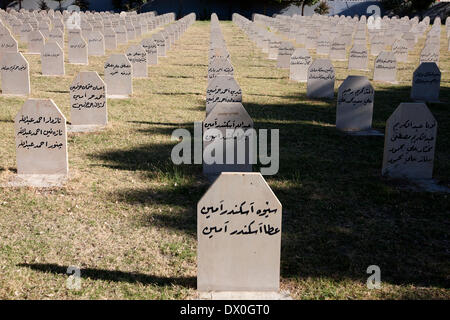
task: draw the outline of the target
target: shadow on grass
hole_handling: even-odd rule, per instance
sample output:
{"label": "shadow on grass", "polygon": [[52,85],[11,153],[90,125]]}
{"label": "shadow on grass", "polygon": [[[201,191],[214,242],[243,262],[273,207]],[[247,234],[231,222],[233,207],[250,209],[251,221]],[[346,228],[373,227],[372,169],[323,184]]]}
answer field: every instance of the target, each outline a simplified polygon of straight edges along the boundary
{"label": "shadow on grass", "polygon": [[[352,279],[364,285],[368,276],[365,269],[372,264],[381,267],[382,281],[394,284],[449,288],[448,263],[450,256],[448,249],[450,200],[443,194],[399,190],[396,186],[380,175],[384,142],[384,138],[348,136],[337,131],[334,126],[336,109],[335,100],[319,101],[306,99],[303,94],[291,94],[298,99],[298,103],[281,104],[243,103],[254,121],[256,129],[280,129],[280,167],[277,175],[265,177],[283,206],[281,273],[282,278],[322,277],[337,280]],[[142,224],[172,230],[196,237],[196,205],[208,186],[201,173],[201,165],[174,165],[169,157],[174,144],[151,144],[127,150],[110,151],[94,156],[113,168],[132,171],[139,170],[145,171],[150,179],[158,179],[162,183],[155,188],[118,190],[111,195],[111,200],[129,203],[150,204],[160,208],[160,212],[142,217]],[[435,104],[429,106],[439,125],[434,177],[448,181],[450,176],[450,140],[448,108],[445,104]],[[374,128],[383,132],[386,120],[401,102],[409,101],[409,87],[379,88],[376,92],[373,120]],[[170,134],[176,127],[187,127],[192,132],[192,124],[140,122],[140,131],[146,134]],[[441,100],[450,100],[450,90],[445,88],[441,92]]]}
{"label": "shadow on grass", "polygon": [[[196,288],[196,277],[163,277],[150,275],[139,273],[126,272],[114,270],[109,270],[90,268],[81,268],[81,278],[89,278],[93,280],[98,280],[118,282],[139,283],[146,285],[165,286],[179,285],[188,288]],[[56,264],[34,263],[24,263],[17,266],[24,267],[37,271],[68,276],[67,272],[68,266],[61,266]]]}

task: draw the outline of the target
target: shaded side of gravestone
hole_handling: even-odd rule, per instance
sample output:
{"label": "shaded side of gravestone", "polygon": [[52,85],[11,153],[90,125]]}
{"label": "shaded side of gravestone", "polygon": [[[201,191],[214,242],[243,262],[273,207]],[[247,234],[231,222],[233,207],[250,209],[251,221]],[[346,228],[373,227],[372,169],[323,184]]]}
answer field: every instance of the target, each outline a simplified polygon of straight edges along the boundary
{"label": "shaded side of gravestone", "polygon": [[307,89],[307,96],[311,98],[333,98],[334,96],[335,72],[334,68],[330,60],[324,59],[316,59],[310,66],[308,70]]}
{"label": "shaded side of gravestone", "polygon": [[386,125],[384,152],[383,161],[382,174],[396,178],[421,179],[431,179],[432,177],[437,130],[437,122],[427,107],[424,103],[402,103],[389,118]]}
{"label": "shaded side of gravestone", "polygon": [[23,106],[15,118],[16,151],[17,153],[17,171],[19,175],[26,174],[68,175],[68,161],[67,142],[66,119],[51,99],[28,99]]}
{"label": "shaded side of gravestone", "polygon": [[211,82],[207,88],[206,95],[206,115],[208,115],[213,109],[217,103],[226,102],[242,102],[242,92],[240,87],[236,81],[233,76],[223,75],[219,75]]}
{"label": "shaded side of gravestone", "polygon": [[29,65],[28,61],[25,58],[20,52],[8,52],[2,54],[1,64],[2,94],[11,95],[29,95],[31,92],[30,84]]}
{"label": "shaded side of gravestone", "polygon": [[419,67],[415,71],[413,75],[411,94],[411,99],[418,101],[431,102],[439,102],[439,98],[441,77],[441,73],[436,63],[432,62],[427,62],[425,63],[421,63]]}
{"label": "shaded side of gravestone", "polygon": [[107,96],[113,98],[125,98],[132,94],[132,75],[133,73],[132,66],[125,54],[112,54],[105,63],[105,82],[107,86]]}
{"label": "shaded side of gravestone", "polygon": [[71,108],[71,121],[72,125],[107,125],[108,117],[107,112],[106,85],[97,73],[98,72],[82,71],[76,77],[70,86]]}
{"label": "shaded side of gravestone", "polygon": [[248,130],[253,128],[253,122],[244,107],[240,102],[223,102],[217,103],[214,108],[207,116],[203,123],[203,173],[206,175],[217,175],[223,172],[252,172],[252,165],[250,157],[250,139],[248,135],[250,132]]}
{"label": "shaded side of gravestone", "polygon": [[294,52],[291,57],[290,64],[290,79],[294,81],[303,82],[307,82],[308,69],[312,62],[312,59],[307,49],[303,48],[297,48]]}
{"label": "shaded side of gravestone", "polygon": [[63,51],[59,45],[55,42],[50,42],[45,44],[42,50],[41,56],[42,74],[46,76],[61,76],[65,74],[64,61],[64,55]]}
{"label": "shaded side of gravestone", "polygon": [[348,76],[346,80],[339,86],[336,113],[336,129],[343,131],[359,131],[370,130],[372,126],[373,107],[374,99],[374,90],[366,76]]}
{"label": "shaded side of gravestone", "polygon": [[197,219],[198,251],[197,260],[198,266],[197,287],[199,291],[279,291],[281,234],[282,206],[260,173],[222,173],[197,204]]}

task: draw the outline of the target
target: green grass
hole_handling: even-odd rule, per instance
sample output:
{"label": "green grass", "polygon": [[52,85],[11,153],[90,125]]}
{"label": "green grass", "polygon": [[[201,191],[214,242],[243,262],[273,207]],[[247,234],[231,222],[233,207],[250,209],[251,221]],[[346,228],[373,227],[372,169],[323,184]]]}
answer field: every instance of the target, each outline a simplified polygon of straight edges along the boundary
{"label": "green grass", "polygon": [[[207,64],[209,39],[209,22],[196,22],[160,62],[149,69],[149,78],[134,80],[133,99],[108,101],[109,125],[103,132],[69,135],[70,182],[60,189],[0,188],[0,299],[188,299],[196,296],[196,204],[208,187],[200,165],[173,166],[169,154],[176,142],[171,140],[171,132],[178,127],[193,130],[193,122],[204,120]],[[449,230],[450,195],[403,190],[401,181],[391,181],[380,176],[384,139],[379,137],[350,137],[335,130],[335,100],[311,100],[306,97],[306,85],[289,81],[288,70],[277,69],[231,22],[221,22],[222,28],[235,70],[236,78],[243,91],[243,103],[258,128],[280,129],[280,173],[266,179],[283,205],[283,223],[281,269],[281,290],[288,290],[295,299],[449,299]],[[439,124],[434,177],[448,186],[450,182],[450,116],[450,64],[443,31],[440,69],[442,73],[441,104],[429,105]],[[38,56],[26,55],[31,67],[32,97],[52,98],[70,122],[69,85],[79,70],[95,70],[103,77],[103,64],[107,57],[90,58],[89,67],[66,64],[66,77],[41,77]],[[384,132],[385,121],[400,103],[409,101],[411,74],[418,65],[418,46],[414,52],[414,63],[399,65],[400,85],[373,84],[376,88],[373,127]],[[0,183],[6,182],[16,172],[13,119],[25,100],[21,98],[0,97]],[[66,289],[66,268],[73,265],[81,267],[82,287],[79,291]],[[380,265],[382,285],[380,290],[366,289],[367,266]],[[338,87],[348,74],[345,62],[335,63]],[[371,72],[351,72],[370,76]],[[122,46],[116,52],[124,52],[126,47]]]}

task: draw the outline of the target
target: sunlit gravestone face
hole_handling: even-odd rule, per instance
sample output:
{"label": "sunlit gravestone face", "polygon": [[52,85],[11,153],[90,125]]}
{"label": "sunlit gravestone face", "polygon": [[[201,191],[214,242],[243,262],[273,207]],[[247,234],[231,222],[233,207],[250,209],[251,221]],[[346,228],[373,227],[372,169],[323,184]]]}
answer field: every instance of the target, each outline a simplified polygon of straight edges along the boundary
{"label": "sunlit gravestone face", "polygon": [[217,76],[210,84],[207,88],[206,97],[206,114],[208,115],[213,109],[217,103],[224,102],[242,102],[242,93],[241,89],[236,81],[233,76]]}
{"label": "sunlit gravestone face", "polygon": [[260,173],[222,173],[213,184],[198,203],[197,216],[198,253],[197,258],[198,268],[197,285],[198,291],[279,291],[279,285],[282,206]]}
{"label": "sunlit gravestone face", "polygon": [[16,146],[17,158],[17,170],[19,175],[24,174],[68,175],[67,135],[66,128],[66,119],[51,99],[28,99],[20,110],[15,119]]}
{"label": "sunlit gravestone face", "polygon": [[427,107],[424,103],[402,103],[389,118],[386,124],[385,142],[384,151],[382,174],[392,177],[398,178],[421,179],[431,179],[432,177],[435,148],[437,133],[437,122]]}

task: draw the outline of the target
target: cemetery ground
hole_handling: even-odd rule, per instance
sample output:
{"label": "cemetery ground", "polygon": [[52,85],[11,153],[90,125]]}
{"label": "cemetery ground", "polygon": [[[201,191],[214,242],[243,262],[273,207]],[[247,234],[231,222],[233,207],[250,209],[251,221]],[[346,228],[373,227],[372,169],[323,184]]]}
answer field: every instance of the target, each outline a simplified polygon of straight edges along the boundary
{"label": "cemetery ground", "polygon": [[[45,189],[21,188],[0,188],[0,299],[190,299],[196,297],[196,204],[210,185],[202,174],[202,165],[174,165],[170,160],[171,149],[177,142],[170,139],[175,128],[185,128],[193,132],[193,123],[205,118],[205,96],[210,23],[195,22],[157,65],[149,68],[149,79],[134,79],[134,92],[131,99],[108,100],[109,125],[101,132],[68,134],[70,180],[63,188]],[[277,175],[264,177],[283,205],[281,268],[281,290],[288,290],[294,299],[449,299],[449,232],[450,194],[422,192],[406,181],[381,178],[384,138],[351,136],[338,132],[335,127],[336,100],[315,100],[306,98],[306,85],[289,81],[289,71],[279,69],[230,22],[220,22],[243,95],[243,104],[254,121],[256,129],[280,129],[280,169]],[[39,56],[24,54],[30,64],[32,97],[52,98],[70,123],[69,85],[80,70],[96,71],[103,77],[103,64],[111,52],[103,57],[89,57],[89,66],[66,65],[66,75],[62,77],[45,77],[41,75]],[[446,186],[450,185],[450,66],[449,53],[443,48],[439,65],[442,72],[441,99],[444,103],[428,105],[438,123],[434,177]],[[399,85],[376,84],[373,127],[384,133],[386,120],[400,103],[409,101],[411,76],[419,63],[399,63]],[[16,171],[13,119],[26,99],[1,96],[0,101],[0,183],[5,183]],[[382,289],[370,290],[366,288],[367,268],[377,264],[381,270]],[[81,290],[71,290],[66,288],[68,266],[81,267]],[[344,62],[333,62],[336,69],[336,90],[349,73]],[[370,57],[371,72],[355,71],[350,73],[372,77],[374,57]],[[418,61],[419,49],[415,48],[413,61]],[[441,48],[447,46],[443,30]],[[121,45],[116,52],[124,52],[126,47]]]}

